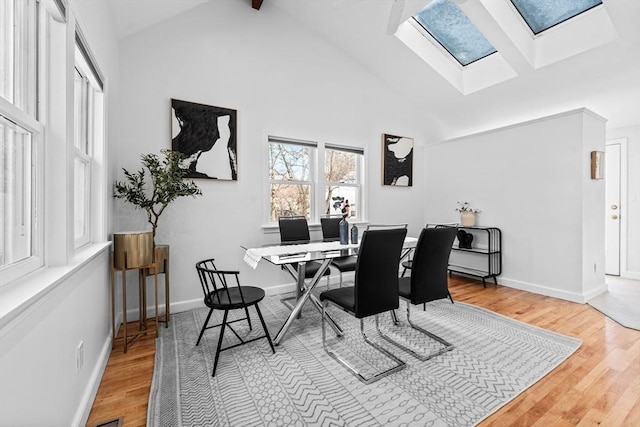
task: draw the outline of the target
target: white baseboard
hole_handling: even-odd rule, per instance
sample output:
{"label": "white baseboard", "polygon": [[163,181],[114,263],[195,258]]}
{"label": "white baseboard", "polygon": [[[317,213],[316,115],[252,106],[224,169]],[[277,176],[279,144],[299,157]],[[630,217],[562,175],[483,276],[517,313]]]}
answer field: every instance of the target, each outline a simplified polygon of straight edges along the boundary
{"label": "white baseboard", "polygon": [[625,271],[621,273],[620,277],[622,278],[636,280],[640,280],[640,272],[630,271]]}
{"label": "white baseboard", "polygon": [[[170,303],[171,313],[175,313],[187,311],[205,306],[202,298],[199,298],[190,300]],[[296,285],[293,281],[288,283],[280,284],[273,286],[264,289],[266,296],[272,296],[288,293],[295,292]],[[340,281],[340,275],[331,275],[329,281],[331,285],[337,285]],[[354,273],[351,272],[343,274],[343,281],[353,280]],[[137,310],[132,310],[128,312],[129,319],[136,319],[139,314]],[[147,310],[148,316],[152,316],[154,313],[155,307],[148,307]],[[326,285],[326,278],[321,279],[320,285]],[[158,307],[161,314],[164,312],[164,305]],[[247,284],[251,286],[260,286],[256,284]]]}
{"label": "white baseboard", "polygon": [[578,303],[586,303],[591,298],[607,290],[606,285],[604,283],[597,289],[586,294],[561,290],[540,285],[531,283],[514,280],[502,277],[498,277],[498,284],[533,293],[565,300]]}
{"label": "white baseboard", "polygon": [[82,396],[79,407],[74,416],[72,426],[81,427],[86,425],[96,396],[110,356],[112,348],[112,344],[111,335],[109,335],[104,343],[95,366],[90,377],[89,382]]}

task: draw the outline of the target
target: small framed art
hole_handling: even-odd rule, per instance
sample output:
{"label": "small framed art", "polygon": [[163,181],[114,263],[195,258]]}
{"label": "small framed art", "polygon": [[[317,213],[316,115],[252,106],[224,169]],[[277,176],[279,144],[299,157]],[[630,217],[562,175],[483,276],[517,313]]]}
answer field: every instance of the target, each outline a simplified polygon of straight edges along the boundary
{"label": "small framed art", "polygon": [[383,179],[383,185],[400,186],[412,186],[413,147],[414,143],[412,138],[403,137],[389,134],[383,134],[382,141],[382,149],[383,169],[382,173]]}

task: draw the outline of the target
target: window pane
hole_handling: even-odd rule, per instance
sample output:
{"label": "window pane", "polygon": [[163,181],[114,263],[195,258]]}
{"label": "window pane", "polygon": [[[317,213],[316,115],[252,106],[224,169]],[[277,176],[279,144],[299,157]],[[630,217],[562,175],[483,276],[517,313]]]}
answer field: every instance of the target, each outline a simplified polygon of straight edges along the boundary
{"label": "window pane", "polygon": [[325,193],[325,204],[323,214],[332,215],[343,214],[350,218],[358,218],[357,211],[358,189],[359,188],[351,186],[327,186]]}
{"label": "window pane", "polygon": [[1,191],[0,206],[2,213],[2,223],[0,227],[0,237],[2,241],[2,247],[0,247],[0,268],[28,258],[33,255],[32,234],[32,191],[31,180],[32,170],[31,161],[32,139],[33,135],[28,131],[0,116],[0,141],[1,145],[0,160],[2,167],[0,174]]}
{"label": "window pane", "polygon": [[76,158],[74,161],[74,236],[75,240],[81,239],[87,235],[87,218],[88,188],[88,164],[80,159]]}
{"label": "window pane", "polygon": [[599,0],[573,0],[569,1],[547,0],[512,0],[513,4],[526,22],[534,34],[538,34],[564,21],[572,18],[596,6],[603,3]]}
{"label": "window pane", "polygon": [[83,130],[84,119],[83,118],[85,109],[84,106],[85,105],[83,93],[84,82],[81,74],[75,69],[74,76],[74,146],[79,149],[83,147],[86,134]]}
{"label": "window pane", "polygon": [[356,159],[357,154],[337,150],[327,149],[325,156],[325,181],[333,183],[349,183],[353,184],[357,182]]}
{"label": "window pane", "polygon": [[13,84],[14,63],[15,55],[14,30],[14,1],[0,1],[0,95],[10,102],[14,103]]}
{"label": "window pane", "polygon": [[35,111],[36,101],[36,42],[37,33],[36,29],[37,15],[35,0],[1,0],[0,5],[0,96],[32,116],[36,117]]}
{"label": "window pane", "polygon": [[462,65],[465,66],[497,51],[458,6],[449,0],[434,0],[412,17]]}
{"label": "window pane", "polygon": [[309,181],[310,177],[310,165],[311,155],[309,147],[290,144],[271,143],[269,156],[269,177],[273,180],[296,181]]}
{"label": "window pane", "polygon": [[310,185],[292,184],[271,184],[270,189],[270,202],[271,208],[270,221],[277,221],[280,216],[285,216],[300,215],[310,218],[311,196]]}

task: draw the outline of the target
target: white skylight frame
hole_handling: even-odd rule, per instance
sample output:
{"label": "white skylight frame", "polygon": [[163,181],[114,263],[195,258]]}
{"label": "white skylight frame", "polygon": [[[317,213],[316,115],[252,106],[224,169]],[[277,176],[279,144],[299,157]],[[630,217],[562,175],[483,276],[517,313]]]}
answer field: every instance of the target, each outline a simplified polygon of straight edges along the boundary
{"label": "white skylight frame", "polygon": [[[558,7],[558,0],[537,0],[533,1],[529,0],[509,0],[526,23],[534,35],[540,34],[559,24],[574,18],[581,14],[602,4],[602,0],[575,0],[559,3],[564,6],[568,5],[573,7],[580,6],[584,2],[592,3],[586,8],[581,10],[575,9],[571,12],[576,12],[569,16],[562,14],[558,16],[558,12],[570,12],[565,8],[564,10]],[[554,17],[553,22],[547,22],[543,25],[540,19],[545,11],[553,13],[560,20],[556,21]],[[537,29],[537,24],[542,24],[541,28]],[[536,13],[529,13],[534,11],[535,9]]]}
{"label": "white skylight frame", "polygon": [[[466,95],[510,79],[516,77],[517,73],[505,59],[496,45],[481,28],[477,27],[498,51],[465,66],[461,65],[453,56],[418,23],[411,17],[398,26],[395,36],[442,76],[453,86],[464,95]],[[456,2],[461,10],[473,21],[466,9],[470,7],[476,8],[481,6],[475,1],[470,4]]]}
{"label": "white skylight frame", "polygon": [[594,7],[582,13],[555,25],[536,35],[529,26],[510,0],[478,0],[489,13],[495,21],[509,37],[534,70],[570,57],[607,43],[616,39],[617,34],[606,10],[606,3]]}
{"label": "white skylight frame", "polygon": [[[400,24],[394,35],[400,40],[461,93],[467,95],[545,66],[560,61],[615,40],[618,36],[606,10],[606,2],[560,23],[534,36],[534,34],[510,0],[453,0],[497,50],[497,52],[464,67],[456,60],[411,17],[414,13],[405,16],[407,20]],[[419,0],[419,4],[423,6],[429,1]]]}

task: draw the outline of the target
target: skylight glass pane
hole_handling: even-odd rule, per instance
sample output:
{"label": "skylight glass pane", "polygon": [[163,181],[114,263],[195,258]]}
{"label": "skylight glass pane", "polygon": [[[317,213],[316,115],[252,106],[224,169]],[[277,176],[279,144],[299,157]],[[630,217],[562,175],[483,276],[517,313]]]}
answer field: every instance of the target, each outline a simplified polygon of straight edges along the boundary
{"label": "skylight glass pane", "polygon": [[524,19],[534,34],[538,34],[564,21],[572,18],[596,6],[603,4],[601,0],[521,0],[510,0]]}
{"label": "skylight glass pane", "polygon": [[448,0],[434,0],[412,17],[435,39],[461,64],[465,66],[497,51],[455,3]]}

